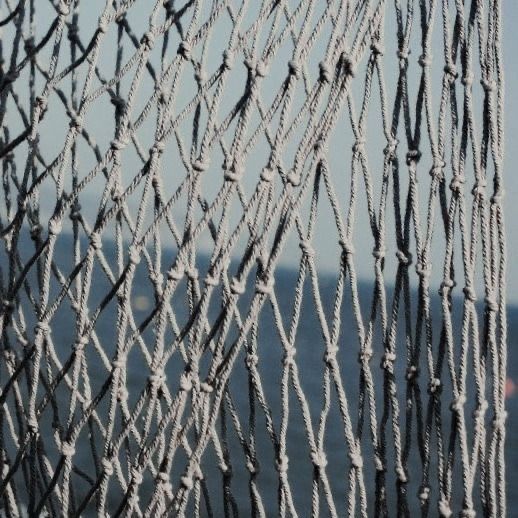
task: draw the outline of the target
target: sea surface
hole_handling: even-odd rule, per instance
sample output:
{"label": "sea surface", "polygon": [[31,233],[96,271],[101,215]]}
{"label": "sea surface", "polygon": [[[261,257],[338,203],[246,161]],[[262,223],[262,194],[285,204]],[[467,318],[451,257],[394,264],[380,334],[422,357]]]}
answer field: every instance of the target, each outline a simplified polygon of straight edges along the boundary
{"label": "sea surface", "polygon": [[[224,417],[219,419],[218,430],[233,470],[229,482],[230,498],[223,499],[223,481],[214,447],[211,443],[204,456],[202,466],[214,516],[223,516],[225,504],[230,515],[250,516],[249,473],[236,428],[226,404]],[[317,316],[309,278],[304,284],[302,309],[296,336],[296,359],[300,384],[316,435],[323,405],[324,343],[322,329]],[[288,475],[296,508],[300,517],[311,516],[313,466],[300,403],[291,387],[288,392],[289,412],[287,439],[287,453],[290,459]],[[275,431],[279,433],[282,414],[282,377],[283,349],[271,304],[266,304],[260,314],[257,339],[258,366],[265,398],[270,408]],[[518,337],[518,307],[510,305],[508,309],[509,354],[508,358],[506,470],[509,516],[518,516]],[[399,381],[396,388],[401,409],[400,425],[403,438],[411,442],[408,464],[408,505],[412,516],[419,512],[418,492],[422,481],[422,461],[418,453],[421,440],[417,430],[415,412],[411,414],[411,428],[406,427],[405,403],[408,396],[404,374],[406,367],[406,352],[403,311],[398,318],[396,374]],[[336,392],[331,386],[330,406],[324,442],[328,463],[326,469],[339,517],[346,514],[349,462]],[[357,326],[352,311],[350,286],[346,285],[344,292],[338,359],[354,430],[358,425],[360,370],[357,359],[359,347]],[[255,443],[260,466],[257,482],[267,516],[276,516],[278,507],[277,498],[278,474],[275,468],[276,454],[267,430],[265,414],[255,398]],[[96,260],[88,305],[91,313],[102,306],[95,328],[100,343],[108,358],[113,359],[116,348],[116,300],[103,301],[112,284]],[[232,403],[237,411],[241,432],[249,439],[250,398],[248,373],[242,351],[237,360],[229,383]],[[64,300],[51,323],[53,340],[57,355],[63,363],[68,358],[76,336],[75,321],[69,300]],[[138,264],[131,297],[134,318],[137,325],[145,321],[154,307],[154,293],[145,262]],[[281,268],[275,272],[275,291],[285,333],[289,332],[298,273],[295,269]],[[128,357],[127,384],[130,407],[145,388],[150,372],[144,356],[135,343]],[[49,458],[56,458],[52,435],[52,420],[57,417],[65,423],[68,409],[68,392],[57,389],[58,409],[47,408],[40,422],[42,435],[49,448]],[[383,396],[383,372],[380,366],[382,352],[379,318],[374,328],[372,371],[374,378],[378,424],[385,410]],[[98,393],[109,372],[90,342],[85,351],[92,394]],[[372,513],[374,502],[374,460],[367,421],[363,427],[364,468],[369,507]],[[330,325],[338,274],[319,273],[319,286],[323,310]],[[186,324],[189,316],[188,287],[183,279],[171,300],[179,328]],[[448,371],[444,365],[442,403],[443,435],[446,446],[449,439],[451,419],[451,388]],[[167,382],[173,395],[178,390],[179,376],[185,366],[181,356],[176,352],[166,367]],[[94,469],[86,428],[80,439],[85,449],[78,449],[73,461],[86,472],[92,474]],[[433,354],[437,358],[441,317],[439,297],[435,288],[432,292]],[[59,242],[54,256],[63,274],[72,270],[71,242]],[[368,321],[373,293],[372,282],[363,281],[358,285],[364,322]],[[436,442],[433,438],[431,445],[430,485],[432,502],[436,501],[437,487]],[[387,435],[387,462],[393,466],[394,454],[391,422],[389,413],[386,425],[378,426],[378,433]],[[421,390],[422,412],[426,415],[428,395],[426,390],[428,375],[424,361],[424,343],[419,384]],[[468,371],[466,413],[469,427],[474,406],[472,367]],[[209,322],[214,323],[221,311],[221,292],[216,287],[209,311]],[[396,480],[393,468],[387,472],[388,502],[395,512]],[[454,297],[454,337],[458,345],[462,299]],[[251,282],[239,303],[241,317],[246,316],[253,291]],[[145,346],[152,353],[155,338],[152,321],[142,333]],[[103,250],[107,263],[116,267],[116,252],[113,243],[104,243]],[[175,459],[172,480],[177,481],[185,465],[185,455],[180,452]],[[120,499],[121,489],[112,481],[109,494],[110,513]],[[35,319],[26,294],[20,299],[28,325]],[[454,486],[461,487],[458,446],[455,451]],[[141,505],[147,501],[151,480],[145,477],[140,494]],[[411,289],[413,335],[415,330],[417,294]],[[175,250],[164,250],[162,259],[164,265],[170,265],[175,258]],[[75,476],[78,500],[87,489],[83,479]],[[235,322],[224,345],[227,349],[238,334]],[[208,266],[207,257],[197,260],[201,279]],[[390,309],[395,291],[387,281],[387,301]],[[460,511],[461,496],[454,491],[454,513]],[[107,396],[98,405],[101,414],[107,410]],[[325,500],[321,492],[321,516],[327,516]],[[50,300],[59,295],[58,285],[54,282]],[[173,343],[174,333],[168,329],[165,343]],[[95,507],[90,505],[84,515],[95,515]],[[491,412],[487,412],[486,423],[490,430]],[[31,272],[28,279],[33,287],[36,280]],[[238,265],[234,262],[229,270],[236,272]],[[101,450],[103,445],[99,439],[97,446]],[[15,479],[21,485],[21,475]],[[430,516],[437,515],[432,508]]]}

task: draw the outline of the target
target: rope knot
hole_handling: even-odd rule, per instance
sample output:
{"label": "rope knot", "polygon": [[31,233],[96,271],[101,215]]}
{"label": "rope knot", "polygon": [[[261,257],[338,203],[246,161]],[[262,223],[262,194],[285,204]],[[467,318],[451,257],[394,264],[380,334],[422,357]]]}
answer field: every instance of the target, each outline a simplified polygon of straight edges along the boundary
{"label": "rope knot", "polygon": [[225,180],[231,182],[237,182],[242,178],[244,170],[243,166],[239,163],[235,161],[234,161],[230,168],[226,170],[225,169],[224,178]]}
{"label": "rope knot", "polygon": [[487,186],[487,182],[485,178],[480,178],[475,181],[472,191],[472,195],[482,197],[484,194],[484,190]]}
{"label": "rope knot", "polygon": [[165,374],[161,371],[157,371],[149,376],[148,380],[151,387],[152,388],[158,389],[165,383],[166,379],[166,378]]}
{"label": "rope knot", "polygon": [[231,474],[231,468],[228,464],[223,461],[219,464],[219,469],[220,469],[224,476],[230,476]]}
{"label": "rope knot", "polygon": [[206,73],[201,67],[199,68],[198,68],[194,75],[195,81],[201,85],[202,85],[206,82],[208,78]]}
{"label": "rope knot", "polygon": [[451,83],[457,79],[459,74],[456,67],[453,63],[449,62],[448,62],[443,69],[445,74],[448,76],[448,81]]}
{"label": "rope knot", "polygon": [[370,348],[362,350],[358,354],[358,362],[361,363],[368,363],[372,358],[373,354],[373,350]]}
{"label": "rope knot", "polygon": [[140,250],[138,246],[134,245],[131,245],[129,249],[128,256],[129,254],[129,263],[134,266],[140,263],[141,259]]}
{"label": "rope knot", "polygon": [[105,18],[107,17],[100,17],[98,21],[98,25],[97,29],[100,34],[104,34],[107,32],[108,28],[108,20]]}
{"label": "rope knot", "polygon": [[274,177],[274,172],[271,168],[267,167],[264,167],[261,172],[260,174],[260,178],[263,182],[268,183],[272,181]]}
{"label": "rope knot", "polygon": [[135,468],[132,468],[131,472],[132,478],[136,485],[138,486],[142,484],[143,480],[143,476],[139,469]]}
{"label": "rope knot", "polygon": [[68,457],[72,457],[75,453],[75,447],[67,441],[63,441],[61,444],[61,452],[63,456]]}
{"label": "rope knot", "polygon": [[328,365],[330,365],[336,362],[336,356],[339,350],[337,346],[335,345],[328,345],[324,354],[324,362]]}
{"label": "rope knot", "polygon": [[35,416],[30,416],[27,421],[27,425],[29,430],[32,435],[37,435],[39,432],[39,425],[38,421]]}
{"label": "rope knot", "polygon": [[430,176],[432,176],[432,178],[442,179],[443,175],[443,171],[446,166],[446,162],[442,159],[438,158],[434,158],[433,164],[431,169],[430,172]]}
{"label": "rope knot", "polygon": [[228,49],[223,52],[223,68],[227,70],[233,69],[232,68],[234,64],[234,52],[230,51]]}
{"label": "rope knot", "polygon": [[69,217],[72,221],[76,221],[80,220],[82,216],[81,211],[82,207],[79,203],[75,203],[72,208],[70,212]]}
{"label": "rope knot", "polygon": [[254,367],[258,364],[259,358],[257,354],[256,354],[250,353],[252,354],[247,354],[245,361],[246,366],[250,369]]}
{"label": "rope knot", "polygon": [[412,365],[407,368],[406,375],[406,377],[407,381],[411,382],[415,380],[419,375],[419,369],[416,365]]}
{"label": "rope knot", "polygon": [[470,71],[469,71],[461,78],[461,82],[465,87],[469,88],[472,84],[474,80],[474,74]]}
{"label": "rope knot", "polygon": [[42,230],[42,226],[40,224],[36,224],[32,226],[30,230],[30,236],[32,240],[34,240],[38,239],[39,235],[40,235]]}
{"label": "rope knot", "polygon": [[165,148],[165,142],[162,140],[158,140],[153,143],[153,144],[150,150],[150,158],[161,156]]}
{"label": "rope knot", "polygon": [[382,473],[386,472],[386,468],[382,460],[378,454],[376,452],[374,455],[374,460],[375,470],[380,473]]}
{"label": "rope knot", "polygon": [[294,78],[298,80],[300,78],[301,74],[301,65],[299,61],[297,60],[290,60],[288,63],[289,76],[294,76]]}
{"label": "rope knot", "polygon": [[375,247],[372,252],[373,257],[378,260],[383,259],[385,256],[386,252],[386,248],[382,246],[378,247]]}
{"label": "rope knot", "polygon": [[397,51],[397,56],[399,60],[399,64],[400,70],[405,70],[408,66],[408,59],[411,52],[410,49],[401,49]]}
{"label": "rope knot", "polygon": [[79,336],[73,347],[73,350],[77,353],[79,353],[84,350],[85,347],[89,342],[88,336],[82,335],[80,336]]}
{"label": "rope knot", "polygon": [[125,363],[124,359],[117,359],[112,361],[112,366],[114,371],[123,369],[125,365]]}
{"label": "rope knot", "polygon": [[267,76],[268,72],[268,68],[264,60],[258,60],[255,66],[255,75],[258,77],[263,78]]}
{"label": "rope knot", "polygon": [[392,139],[390,140],[389,140],[386,146],[383,151],[383,152],[387,157],[389,160],[393,160],[395,158],[396,154],[397,147],[399,143],[399,139]]}
{"label": "rope knot", "polygon": [[505,427],[505,422],[508,416],[508,415],[507,411],[503,410],[503,411],[496,411],[492,423],[494,428],[497,430],[503,430]]}
{"label": "rope knot", "polygon": [[441,391],[442,386],[441,381],[441,380],[437,378],[434,378],[430,380],[429,384],[428,391],[430,395],[438,395]]}
{"label": "rope knot", "polygon": [[6,163],[10,163],[12,164],[14,162],[15,156],[14,152],[10,152],[4,155],[3,159]]}
{"label": "rope knot", "polygon": [[400,465],[395,468],[395,472],[399,483],[404,484],[408,482],[408,479],[404,469],[403,466]]}
{"label": "rope knot", "polygon": [[63,0],[58,4],[57,8],[58,12],[60,15],[65,17],[69,15],[70,11],[70,7],[68,3],[64,0]]}
{"label": "rope knot", "polygon": [[[35,40],[33,36],[31,36],[25,40],[24,45],[24,49],[26,53],[27,54],[31,54],[35,47]],[[70,29],[69,31],[69,40],[70,38]]]}
{"label": "rope knot", "polygon": [[315,142],[314,147],[314,151],[316,155],[324,155],[328,150],[327,142],[323,136],[320,136]]}
{"label": "rope knot", "polygon": [[276,464],[277,469],[280,474],[284,474],[287,472],[289,463],[289,459],[286,455],[282,455],[277,459]]}
{"label": "rope knot", "polygon": [[120,151],[124,149],[130,141],[126,138],[122,138],[116,139],[118,138],[111,140],[110,146],[112,150],[116,151]]}
{"label": "rope knot", "polygon": [[143,35],[140,41],[140,44],[148,51],[152,49],[154,45],[155,41],[155,35],[153,30],[150,30]]}
{"label": "rope knot", "polygon": [[171,17],[175,15],[176,13],[175,9],[174,8],[174,0],[164,0],[163,2],[163,6],[166,11],[166,13],[167,17]]}
{"label": "rope knot", "polygon": [[407,152],[406,157],[406,162],[407,166],[409,166],[414,165],[418,163],[421,157],[421,153],[420,150],[416,149],[412,149]]}
{"label": "rope knot", "polygon": [[502,189],[498,189],[493,195],[490,200],[492,205],[496,207],[500,207],[505,193],[506,192]]}
{"label": "rope knot", "polygon": [[351,256],[355,254],[355,250],[353,244],[344,240],[339,240],[339,244],[342,248],[343,254],[346,256],[351,255]]}
{"label": "rope knot", "polygon": [[420,501],[421,505],[425,505],[426,503],[429,499],[430,495],[430,491],[431,491],[429,486],[421,486],[418,493],[418,497]]}
{"label": "rope knot", "polygon": [[325,83],[330,83],[332,80],[332,71],[330,66],[328,62],[322,60],[319,64],[319,78],[320,82]]}
{"label": "rope knot", "polygon": [[349,456],[352,466],[356,469],[361,469],[363,466],[363,459],[360,453],[358,452],[349,452]]}
{"label": "rope knot", "polygon": [[186,41],[185,40],[180,43],[178,48],[177,53],[187,60],[190,60],[191,56],[192,48],[190,44]]}
{"label": "rope knot", "polygon": [[493,295],[487,295],[484,300],[488,311],[492,312],[496,312],[498,309],[498,304],[495,296]]}
{"label": "rope knot", "polygon": [[49,334],[50,334],[51,330],[49,323],[44,321],[39,321],[41,322],[37,322],[34,329],[36,334],[40,333],[45,336]]}
{"label": "rope knot", "polygon": [[362,137],[358,137],[352,147],[352,150],[354,154],[356,154],[364,150],[365,144],[366,142],[364,138]]}
{"label": "rope knot", "polygon": [[305,239],[299,242],[299,246],[301,249],[304,255],[308,257],[313,257],[315,254],[315,250],[312,246],[310,241]]}
{"label": "rope knot", "polygon": [[61,232],[62,228],[62,220],[59,220],[55,218],[51,218],[49,221],[48,228],[49,235],[54,236],[58,235]]}
{"label": "rope knot", "polygon": [[324,451],[323,450],[319,450],[315,452],[312,452],[311,457],[312,462],[317,469],[325,469],[328,463],[326,455]]}
{"label": "rope knot", "polygon": [[450,506],[449,502],[443,499],[441,499],[438,503],[439,513],[440,517],[443,518],[449,518],[451,517],[453,513]]}
{"label": "rope knot", "polygon": [[463,292],[467,301],[474,303],[477,299],[476,294],[472,286],[468,285],[463,288]]}
{"label": "rope knot", "polygon": [[389,371],[393,370],[393,363],[395,362],[396,358],[396,354],[392,352],[389,351],[384,354],[382,358],[381,367],[382,369],[389,370]]}
{"label": "rope knot", "polygon": [[199,276],[199,272],[197,268],[195,267],[186,266],[184,269],[185,273],[187,276],[189,280],[194,281],[198,280]]}
{"label": "rope knot", "polygon": [[482,78],[480,82],[484,90],[487,94],[489,94],[496,89],[497,85],[496,81],[493,79],[486,79]]}
{"label": "rope knot", "polygon": [[411,253],[407,251],[397,250],[396,255],[396,256],[400,263],[404,266],[408,266],[412,265],[413,257]]}
{"label": "rope knot", "polygon": [[164,277],[162,273],[156,271],[152,271],[149,275],[151,282],[156,286],[154,287],[158,287],[162,285],[164,281]]}
{"label": "rope knot", "polygon": [[11,313],[14,308],[14,304],[11,300],[7,299],[3,299],[1,304],[0,307],[4,313]]}
{"label": "rope knot", "polygon": [[245,65],[248,70],[250,76],[253,78],[259,77],[262,78],[266,77],[268,70],[266,63],[263,60],[245,59],[244,62]]}
{"label": "rope knot", "polygon": [[183,277],[185,273],[185,269],[183,265],[180,263],[174,267],[170,270],[169,270],[167,274],[168,280],[180,281]]}
{"label": "rope knot", "polygon": [[123,111],[126,106],[126,102],[122,97],[114,95],[110,100],[111,104],[114,105],[117,110],[122,111]]}
{"label": "rope knot", "polygon": [[474,509],[472,508],[465,508],[460,511],[459,517],[462,518],[474,518],[476,517],[476,513]]}
{"label": "rope knot", "polygon": [[423,281],[427,281],[430,277],[431,273],[431,266],[427,264],[425,265],[421,262],[419,262],[416,266],[416,272],[417,274]]}
{"label": "rope knot", "polygon": [[295,347],[290,347],[286,352],[284,358],[284,366],[287,367],[292,365],[295,363],[296,349]]}
{"label": "rope knot", "polygon": [[404,61],[408,60],[411,50],[407,48],[408,49],[398,49],[397,53],[397,57],[401,60],[405,60]]}
{"label": "rope knot", "polygon": [[451,278],[447,278],[442,281],[442,282],[439,289],[439,295],[447,295],[449,290],[453,288],[457,285],[455,281]]}
{"label": "rope knot", "polygon": [[347,53],[343,52],[345,53],[342,53],[342,60],[344,67],[345,73],[353,78],[356,76],[357,69],[356,64],[353,60],[352,56]]}
{"label": "rope knot", "polygon": [[464,405],[466,402],[466,396],[464,395],[460,395],[460,396],[454,399],[450,405],[450,411],[454,412],[459,413],[463,410]]}
{"label": "rope knot", "polygon": [[462,188],[462,187],[465,182],[465,180],[464,176],[460,175],[456,175],[452,180],[449,187],[451,191],[455,194],[461,193],[460,192]]}
{"label": "rope knot", "polygon": [[112,475],[114,471],[112,460],[104,456],[101,460],[101,464],[104,472],[108,477]]}
{"label": "rope knot", "polygon": [[266,279],[260,279],[256,284],[256,291],[261,294],[265,294],[267,295],[271,293],[274,285],[274,281],[273,277],[270,277]]}
{"label": "rope knot", "polygon": [[214,387],[208,382],[201,382],[200,385],[200,390],[205,393],[208,394],[212,393],[214,389]]}
{"label": "rope knot", "polygon": [[43,112],[47,109],[48,103],[48,99],[45,97],[41,96],[37,96],[35,99],[35,106],[39,108],[41,112]]}
{"label": "rope knot", "polygon": [[300,184],[301,178],[299,174],[298,174],[293,170],[292,170],[287,174],[286,179],[287,183],[291,184],[294,187],[298,187]]}
{"label": "rope knot", "polygon": [[128,390],[122,385],[118,388],[116,396],[118,402],[123,402],[127,401],[129,395]]}
{"label": "rope knot", "polygon": [[385,49],[383,45],[380,41],[373,41],[370,46],[371,51],[374,56],[380,56],[384,55]]}
{"label": "rope knot", "polygon": [[215,276],[209,273],[206,277],[205,276],[204,283],[208,286],[210,286],[215,287],[219,285],[219,277],[217,276]]}
{"label": "rope knot", "polygon": [[4,74],[3,78],[6,83],[13,83],[18,79],[20,74],[19,70],[15,69],[11,69],[11,70]]}
{"label": "rope knot", "polygon": [[204,476],[200,466],[197,462],[196,464],[193,468],[193,476],[195,480],[203,480]]}
{"label": "rope knot", "polygon": [[253,459],[247,459],[246,466],[252,476],[254,477],[258,475],[260,471],[260,465],[257,459],[255,458]]}
{"label": "rope knot", "polygon": [[161,471],[157,473],[157,480],[161,483],[168,483],[169,481],[169,475],[167,472]]}
{"label": "rope knot", "polygon": [[185,392],[189,392],[191,391],[193,386],[191,377],[187,374],[184,373],[180,378],[180,390]]}
{"label": "rope knot", "polygon": [[418,59],[418,64],[423,68],[430,66],[432,62],[432,56],[428,54],[421,54]]}
{"label": "rope knot", "polygon": [[482,420],[484,417],[487,410],[489,406],[488,401],[484,399],[473,412],[473,418],[478,420]]}
{"label": "rope knot", "polygon": [[204,172],[208,169],[210,165],[210,161],[207,159],[201,158],[196,159],[192,164],[192,168],[196,171],[202,173],[200,172]]}
{"label": "rope knot", "polygon": [[240,281],[236,278],[233,278],[231,282],[230,289],[233,295],[242,295],[245,291],[246,287],[244,281]]}

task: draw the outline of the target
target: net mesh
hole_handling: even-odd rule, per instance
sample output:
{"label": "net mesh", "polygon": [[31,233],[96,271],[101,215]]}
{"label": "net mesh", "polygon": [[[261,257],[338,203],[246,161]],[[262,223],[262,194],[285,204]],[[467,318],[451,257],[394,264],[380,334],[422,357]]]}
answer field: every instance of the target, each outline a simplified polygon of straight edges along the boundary
{"label": "net mesh", "polygon": [[506,336],[505,307],[505,241],[502,206],[503,102],[500,1],[269,0],[67,1],[5,0],[1,11],[0,146],[3,203],[0,207],[1,378],[0,451],[2,466],[0,515],[41,515],[308,516],[325,516],[506,515],[504,468]]}

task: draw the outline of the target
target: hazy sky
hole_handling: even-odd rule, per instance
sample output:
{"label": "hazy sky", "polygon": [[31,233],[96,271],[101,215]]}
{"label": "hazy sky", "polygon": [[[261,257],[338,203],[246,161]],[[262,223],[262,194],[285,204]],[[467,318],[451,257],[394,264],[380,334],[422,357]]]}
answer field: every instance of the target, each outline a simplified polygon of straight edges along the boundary
{"label": "hazy sky", "polygon": [[[518,244],[516,225],[518,216],[518,191],[518,179],[514,168],[518,161],[518,96],[518,60],[516,56],[518,49],[518,2],[514,0],[503,0],[504,57],[506,72],[506,142],[505,175],[509,270],[508,296],[510,301],[518,302],[518,264],[514,259]],[[350,158],[353,139],[345,111],[329,143],[329,158],[345,218],[350,176]],[[329,204],[323,203],[314,241],[317,251],[317,263],[322,270],[336,271],[339,251],[336,234],[328,220],[332,215]],[[62,147],[68,124],[62,105],[54,94],[49,103],[49,111],[42,129],[41,145],[49,162]],[[106,98],[99,100],[86,118],[85,126],[104,152],[113,136],[113,107]],[[372,279],[373,263],[370,253],[373,242],[365,211],[356,218],[355,242],[358,253],[357,268],[361,277]],[[379,127],[379,101],[374,93],[367,126],[375,128],[368,135],[367,150],[374,178],[379,178],[383,158],[382,150],[385,145]],[[388,1],[385,27],[386,53],[383,59],[389,98],[392,101],[397,67],[393,2]],[[271,68],[263,90],[267,99],[269,88],[272,94],[282,81],[291,48],[281,49]],[[101,0],[93,0],[80,13],[81,24],[80,34],[84,42],[88,41],[96,25],[98,16],[104,4]],[[106,78],[113,76],[116,32],[113,27],[106,36],[99,62]],[[139,0],[131,10],[131,25],[138,39],[145,32],[151,2]],[[267,157],[268,148],[260,145],[247,163],[250,172],[244,183],[250,192]],[[224,96],[222,114],[235,102],[244,85],[245,67],[230,79],[227,97]],[[92,219],[97,210],[95,201],[105,183],[99,180],[86,190],[81,201],[86,214],[90,214]],[[207,66],[213,69],[221,60],[220,56],[228,38],[229,25],[220,27],[224,38],[221,42],[213,36]],[[212,174],[203,186],[213,194],[221,184],[222,176],[218,165],[222,157],[215,151],[214,165],[208,173]],[[53,15],[46,2],[36,2],[39,11],[37,34],[43,34]],[[442,68],[441,47],[442,38],[440,20],[437,16],[434,32],[435,58],[438,71]],[[130,178],[137,172],[140,162],[135,152],[130,149],[125,152],[124,165]],[[47,184],[42,189],[42,212],[51,211],[55,202],[51,185]],[[85,147],[79,154],[82,176],[96,163],[91,153]],[[417,173],[429,183],[428,171],[432,162],[424,141],[423,157]],[[191,97],[196,85],[193,81],[181,86],[177,104],[182,107]],[[353,84],[353,93],[359,110],[363,85],[361,70],[365,70],[365,57],[360,64],[360,74]],[[153,119],[138,132],[144,147],[153,141]],[[293,250],[298,250],[297,240],[288,241],[286,252],[280,261],[284,264],[293,264]],[[434,253],[434,268],[438,274],[434,279],[439,283],[442,264],[442,247],[438,246]],[[138,100],[142,102],[152,92],[153,84],[146,75]],[[18,115],[10,104],[8,111],[8,122],[15,135]],[[410,94],[415,93],[419,67],[413,62],[414,76],[410,76]],[[173,150],[171,155],[164,155],[164,164],[167,168],[178,160],[178,152]],[[395,268],[396,262],[392,257],[387,260],[386,280],[390,282],[390,271]],[[306,64],[314,79],[318,57]],[[8,47],[11,27],[5,27],[3,35],[4,47]],[[19,168],[23,171],[23,153],[19,149],[16,157]],[[316,46],[317,54],[324,51],[326,42],[324,37]],[[427,192],[423,189],[420,206],[425,207]],[[179,204],[174,213],[181,219],[183,205]],[[70,80],[65,78],[63,89],[69,94]],[[434,87],[440,86],[441,74],[436,74]],[[187,125],[183,142],[189,144],[189,134]],[[153,63],[159,69],[158,54],[153,54]],[[129,83],[127,77],[123,82],[123,91],[127,90]],[[435,87],[435,105],[441,92]],[[402,163],[406,147],[402,146],[400,156]],[[22,101],[28,93],[18,92]],[[172,180],[169,187],[172,192],[176,180]],[[420,29],[416,25],[415,38],[419,36]],[[172,42],[170,49],[176,48],[178,42]],[[303,91],[299,90],[299,100],[303,98]],[[127,57],[133,49],[128,45]],[[42,62],[49,62],[42,53]],[[404,164],[400,175],[405,177]],[[60,61],[58,69],[67,63]],[[185,173],[176,178],[177,183]],[[375,194],[380,192],[377,184]],[[175,146],[173,138],[171,147]]]}

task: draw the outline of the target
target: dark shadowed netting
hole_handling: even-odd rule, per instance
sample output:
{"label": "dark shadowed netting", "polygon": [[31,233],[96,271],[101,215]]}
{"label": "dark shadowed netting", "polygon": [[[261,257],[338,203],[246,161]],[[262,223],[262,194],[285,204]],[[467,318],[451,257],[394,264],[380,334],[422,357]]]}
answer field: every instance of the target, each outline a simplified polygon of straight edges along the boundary
{"label": "dark shadowed netting", "polygon": [[2,170],[0,225],[1,358],[0,381],[1,516],[104,516],[444,516],[506,516],[504,469],[506,338],[505,301],[505,241],[502,206],[503,91],[500,0],[139,0],[6,0],[1,4],[0,147]]}

